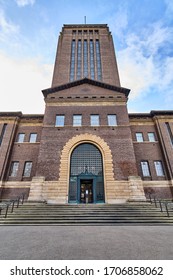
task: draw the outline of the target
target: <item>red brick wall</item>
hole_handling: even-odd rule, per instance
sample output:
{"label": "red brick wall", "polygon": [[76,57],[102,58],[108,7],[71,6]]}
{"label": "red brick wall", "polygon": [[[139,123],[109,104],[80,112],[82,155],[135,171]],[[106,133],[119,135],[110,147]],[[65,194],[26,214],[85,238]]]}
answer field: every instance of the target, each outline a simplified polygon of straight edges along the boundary
{"label": "red brick wall", "polygon": [[[54,72],[53,76],[52,87],[59,86],[57,85],[65,84],[69,82],[70,67],[71,51],[71,45],[72,39],[76,39],[76,48],[78,39],[82,40],[87,39],[89,44],[89,40],[92,39],[94,40],[99,39],[100,43],[100,48],[102,68],[102,81],[109,84],[113,85],[120,86],[119,76],[117,66],[114,50],[112,38],[108,28],[106,26],[102,27],[97,26],[93,27],[86,25],[82,27],[73,25],[73,27],[68,26],[68,27],[63,28],[63,30],[59,37],[57,52],[55,62]],[[87,35],[79,35],[77,30],[86,30],[88,31]],[[94,32],[95,29],[99,30],[99,34],[97,36]],[[75,36],[71,33],[74,29],[77,31]],[[93,35],[89,34],[89,30],[93,30]],[[88,67],[89,72],[91,67]],[[77,56],[77,49],[76,51],[76,58]],[[96,61],[94,65],[96,66]],[[95,77],[96,81],[98,79]],[[89,55],[88,60],[89,62]]]}
{"label": "red brick wall", "polygon": [[[35,176],[36,172],[36,168],[37,160],[39,152],[39,148],[41,136],[42,126],[33,126],[32,124],[29,126],[19,126],[16,135],[15,140],[11,154],[11,157],[9,163],[9,167],[6,175],[9,181],[11,181],[32,180],[32,177]],[[31,177],[27,178],[23,178],[23,175],[24,165],[26,161],[32,161],[33,164],[32,167]],[[19,169],[16,177],[10,177],[9,175],[11,163],[14,161],[19,161]],[[37,133],[37,142],[35,143],[29,143],[29,139],[30,133]],[[17,143],[16,140],[17,142],[18,133],[25,133],[25,136],[24,143]]]}

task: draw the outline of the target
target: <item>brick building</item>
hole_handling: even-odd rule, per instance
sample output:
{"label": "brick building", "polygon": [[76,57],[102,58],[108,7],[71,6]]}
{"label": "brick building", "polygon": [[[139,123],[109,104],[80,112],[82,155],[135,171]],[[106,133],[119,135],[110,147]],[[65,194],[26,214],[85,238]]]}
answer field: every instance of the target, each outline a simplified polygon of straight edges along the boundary
{"label": "brick building", "polygon": [[26,115],[19,112],[0,112],[0,192],[1,198],[9,198],[14,197],[21,193],[25,192],[29,200],[41,201],[45,200],[51,203],[85,203],[86,199],[90,203],[113,203],[124,202],[128,200],[145,200],[146,196],[151,193],[160,198],[172,198],[173,194],[173,111],[152,111],[148,113],[129,114],[127,110],[127,103],[130,90],[126,88],[121,87],[119,77],[112,37],[107,25],[103,24],[64,25],[59,37],[53,77],[51,87],[42,91],[45,102],[45,115]]}

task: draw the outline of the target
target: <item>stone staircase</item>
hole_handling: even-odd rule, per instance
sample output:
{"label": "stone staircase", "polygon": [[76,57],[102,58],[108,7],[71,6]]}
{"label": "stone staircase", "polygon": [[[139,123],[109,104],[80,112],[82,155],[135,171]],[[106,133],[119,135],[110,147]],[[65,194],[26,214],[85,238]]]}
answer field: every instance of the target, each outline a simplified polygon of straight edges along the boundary
{"label": "stone staircase", "polygon": [[108,204],[99,204],[61,205],[49,205],[45,203],[36,203],[26,202],[18,208],[14,208],[14,212],[10,214],[10,208],[7,218],[4,218],[4,212],[2,211],[0,218],[0,225],[90,225],[111,225],[109,226],[118,225],[173,225],[173,210],[170,210],[170,217],[167,216],[166,211],[160,212],[160,208],[155,208],[153,204],[147,203],[136,203],[116,204],[112,205]]}

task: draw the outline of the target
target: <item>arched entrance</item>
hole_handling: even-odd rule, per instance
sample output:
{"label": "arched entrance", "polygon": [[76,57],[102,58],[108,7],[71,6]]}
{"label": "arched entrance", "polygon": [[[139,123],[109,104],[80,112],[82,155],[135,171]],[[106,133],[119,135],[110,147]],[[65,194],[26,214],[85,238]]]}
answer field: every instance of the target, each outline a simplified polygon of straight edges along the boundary
{"label": "arched entrance", "polygon": [[94,145],[90,143],[83,143],[76,146],[71,155],[70,162],[70,169],[69,192],[69,203],[102,203],[105,201],[104,188],[103,165],[102,155],[99,149]]}

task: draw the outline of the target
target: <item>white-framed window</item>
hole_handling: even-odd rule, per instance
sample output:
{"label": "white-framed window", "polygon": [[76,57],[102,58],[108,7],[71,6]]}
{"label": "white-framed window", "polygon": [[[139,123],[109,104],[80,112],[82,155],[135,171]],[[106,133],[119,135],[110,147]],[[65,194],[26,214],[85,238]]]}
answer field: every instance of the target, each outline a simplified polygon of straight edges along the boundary
{"label": "white-framed window", "polygon": [[154,132],[149,132],[148,135],[149,142],[155,142],[156,141],[155,134]]}
{"label": "white-framed window", "polygon": [[99,115],[90,115],[90,122],[91,126],[99,126],[100,124],[99,119]]}
{"label": "white-framed window", "polygon": [[81,126],[82,124],[82,115],[73,115],[73,126]]}
{"label": "white-framed window", "polygon": [[62,127],[64,126],[65,120],[65,116],[63,115],[56,115],[56,121],[55,126]]}
{"label": "white-framed window", "polygon": [[18,135],[17,142],[19,143],[23,143],[24,142],[25,134],[23,133],[19,133]]}
{"label": "white-framed window", "polygon": [[115,114],[110,114],[112,115],[107,115],[108,121],[108,126],[117,126],[117,118]]}
{"label": "white-framed window", "polygon": [[37,139],[37,133],[31,133],[30,135],[29,142],[31,143],[35,143]]}
{"label": "white-framed window", "polygon": [[143,133],[139,132],[137,132],[136,135],[136,141],[139,142],[143,142],[144,141],[143,137]]}
{"label": "white-framed window", "polygon": [[164,173],[163,166],[161,161],[154,161],[154,164],[157,176],[164,176]]}
{"label": "white-framed window", "polygon": [[150,173],[148,161],[141,161],[141,165],[142,173],[144,177],[150,177]]}
{"label": "white-framed window", "polygon": [[30,177],[32,168],[32,162],[30,161],[26,161],[28,162],[25,162],[23,174],[23,177]]}
{"label": "white-framed window", "polygon": [[11,163],[10,173],[9,176],[14,177],[18,176],[17,175],[17,174],[19,167],[19,162],[17,161],[15,161]]}

